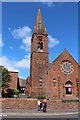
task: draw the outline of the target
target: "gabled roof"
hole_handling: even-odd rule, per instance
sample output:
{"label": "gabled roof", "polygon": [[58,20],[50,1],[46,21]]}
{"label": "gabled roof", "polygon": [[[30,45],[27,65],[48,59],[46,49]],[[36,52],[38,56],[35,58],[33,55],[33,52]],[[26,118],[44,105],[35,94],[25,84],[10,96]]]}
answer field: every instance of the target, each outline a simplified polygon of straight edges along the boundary
{"label": "gabled roof", "polygon": [[47,34],[46,28],[44,28],[44,26],[41,14],[40,9],[40,7],[39,7],[37,16],[36,21],[34,28],[34,29],[33,33],[42,34]]}
{"label": "gabled roof", "polygon": [[66,47],[63,52],[51,63],[53,63],[59,59],[63,54],[66,55],[67,54],[68,55],[78,64],[75,60],[66,49]]}

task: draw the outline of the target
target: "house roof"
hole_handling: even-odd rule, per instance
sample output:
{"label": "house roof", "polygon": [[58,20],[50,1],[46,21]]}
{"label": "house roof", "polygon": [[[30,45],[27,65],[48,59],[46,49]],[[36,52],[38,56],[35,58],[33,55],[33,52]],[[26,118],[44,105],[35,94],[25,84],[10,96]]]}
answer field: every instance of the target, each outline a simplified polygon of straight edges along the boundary
{"label": "house roof", "polygon": [[22,80],[22,86],[25,87],[26,87],[26,80]]}

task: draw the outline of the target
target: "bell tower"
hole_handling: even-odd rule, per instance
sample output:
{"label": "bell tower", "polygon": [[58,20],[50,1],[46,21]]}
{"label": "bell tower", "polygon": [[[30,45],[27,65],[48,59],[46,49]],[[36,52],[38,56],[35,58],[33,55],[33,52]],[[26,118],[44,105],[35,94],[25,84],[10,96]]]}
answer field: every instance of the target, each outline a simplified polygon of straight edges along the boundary
{"label": "bell tower", "polygon": [[48,69],[49,65],[48,50],[48,35],[46,29],[45,27],[44,29],[44,26],[40,10],[40,9],[39,7],[36,21],[34,28],[34,29],[31,40],[31,52],[30,67],[30,77],[31,93],[31,97],[35,97],[40,96],[38,97],[43,97],[43,95],[46,95],[47,97],[48,91]]}

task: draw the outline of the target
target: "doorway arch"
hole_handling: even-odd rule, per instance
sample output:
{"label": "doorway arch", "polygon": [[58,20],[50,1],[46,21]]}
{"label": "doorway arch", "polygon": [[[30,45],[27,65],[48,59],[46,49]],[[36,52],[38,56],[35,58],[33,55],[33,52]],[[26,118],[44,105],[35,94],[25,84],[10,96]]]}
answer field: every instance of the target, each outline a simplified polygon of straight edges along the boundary
{"label": "doorway arch", "polygon": [[67,81],[65,84],[65,91],[66,95],[72,95],[73,92],[72,87],[72,82],[71,81]]}

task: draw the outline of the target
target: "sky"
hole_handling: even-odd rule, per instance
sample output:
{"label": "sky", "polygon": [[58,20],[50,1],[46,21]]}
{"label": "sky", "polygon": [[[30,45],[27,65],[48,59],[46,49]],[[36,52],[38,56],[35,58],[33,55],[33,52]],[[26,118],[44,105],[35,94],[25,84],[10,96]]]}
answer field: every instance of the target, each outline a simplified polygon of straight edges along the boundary
{"label": "sky", "polygon": [[30,73],[30,59],[31,43],[31,39],[35,24],[38,10],[39,6],[40,8],[42,17],[45,28],[46,27],[48,35],[48,39],[49,57],[49,62],[51,62],[55,60],[55,58],[59,56],[62,51],[63,53],[63,51],[65,47],[72,56],[78,63],[78,3],[66,3],[60,2],[55,3],[51,2],[45,3],[37,2],[33,3],[25,2],[19,2],[9,3],[5,2],[7,3],[2,3],[2,35],[0,30],[0,50],[2,47],[2,55],[0,55],[0,64],[4,66],[9,70],[19,71],[18,75],[20,76],[18,77],[23,77],[25,80]]}

